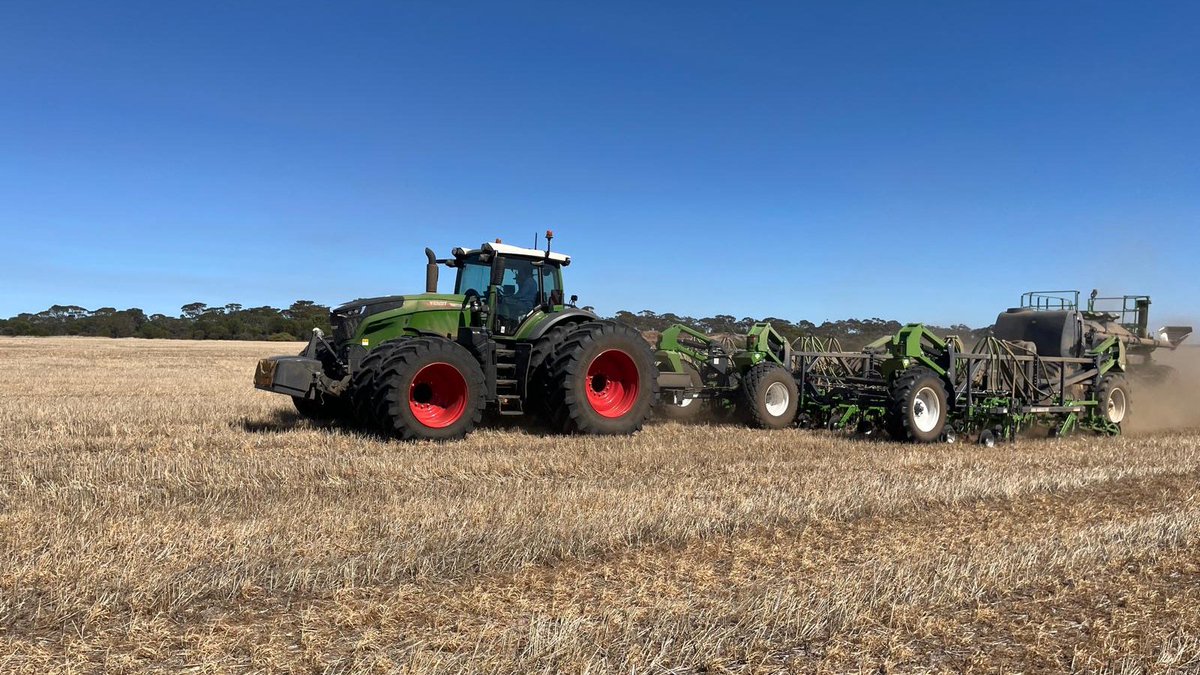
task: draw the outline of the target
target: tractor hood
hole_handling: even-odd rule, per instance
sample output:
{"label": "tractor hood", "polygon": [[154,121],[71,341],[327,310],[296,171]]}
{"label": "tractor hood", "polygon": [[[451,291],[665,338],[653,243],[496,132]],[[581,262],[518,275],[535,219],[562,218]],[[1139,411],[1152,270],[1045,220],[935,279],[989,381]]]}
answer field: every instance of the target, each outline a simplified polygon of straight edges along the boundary
{"label": "tractor hood", "polygon": [[373,345],[379,342],[406,334],[433,333],[454,337],[470,311],[465,308],[465,296],[452,294],[425,293],[421,294],[387,296],[360,299],[341,305],[331,311],[331,323],[336,343],[367,341],[367,345]]}

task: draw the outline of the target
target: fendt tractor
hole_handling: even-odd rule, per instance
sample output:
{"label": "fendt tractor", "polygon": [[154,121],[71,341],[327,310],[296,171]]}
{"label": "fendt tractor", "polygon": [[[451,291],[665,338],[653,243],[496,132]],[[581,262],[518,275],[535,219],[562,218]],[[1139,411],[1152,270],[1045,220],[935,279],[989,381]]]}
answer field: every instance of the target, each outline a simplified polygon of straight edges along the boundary
{"label": "fendt tractor", "polygon": [[789,346],[768,324],[755,324],[743,347],[733,349],[683,325],[666,329],[659,340],[656,364],[661,370],[687,377],[691,383],[685,388],[664,391],[663,415],[675,419],[691,419],[703,409],[716,414],[742,408],[751,424],[777,429],[794,424],[867,435],[881,430],[894,439],[914,442],[951,441],[961,436],[989,445],[1037,428],[1052,436],[1082,430],[1117,435],[1132,413],[1133,390],[1170,379],[1172,370],[1151,358],[1157,348],[1177,348],[1193,331],[1187,326],[1166,326],[1153,335],[1149,329],[1149,296],[1130,295],[1101,299],[1094,290],[1084,309],[1077,291],[1026,292],[1019,306],[1000,313],[989,334],[967,351],[958,337],[940,337],[921,324],[910,324],[858,351],[843,351],[836,342],[806,337]]}
{"label": "fendt tractor", "polygon": [[[496,241],[473,249],[455,248],[449,258],[439,259],[427,248],[426,293],[360,299],[331,311],[331,337],[315,330],[300,356],[276,356],[259,361],[254,381],[257,388],[291,396],[297,410],[308,418],[348,421],[403,439],[454,439],[468,434],[485,415],[534,417],[561,433],[630,434],[643,427],[661,386],[678,387],[687,383],[686,377],[657,371],[650,347],[637,330],[576,306],[577,295],[564,300],[563,269],[572,262],[568,255],[551,251],[552,232],[546,232],[546,249],[516,247]],[[454,293],[438,293],[438,271],[442,264],[456,271]]]}

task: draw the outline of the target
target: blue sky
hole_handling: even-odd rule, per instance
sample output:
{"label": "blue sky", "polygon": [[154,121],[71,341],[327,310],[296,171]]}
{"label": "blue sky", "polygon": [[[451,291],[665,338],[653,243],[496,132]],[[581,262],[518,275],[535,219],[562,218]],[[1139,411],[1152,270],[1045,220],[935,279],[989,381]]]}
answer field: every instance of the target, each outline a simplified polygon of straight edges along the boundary
{"label": "blue sky", "polygon": [[985,324],[1027,289],[1070,287],[1153,294],[1156,322],[1200,317],[1200,6],[1195,3],[1016,2],[746,3],[484,3],[46,2],[0,4],[0,231],[7,254],[0,270],[0,316],[43,309],[55,302],[171,313],[187,302],[285,305],[300,297],[325,303],[423,288],[423,246],[446,251],[499,237],[522,245],[546,227],[556,229],[558,247],[574,256],[567,288],[605,313],[621,309],[823,320],[855,316]]}

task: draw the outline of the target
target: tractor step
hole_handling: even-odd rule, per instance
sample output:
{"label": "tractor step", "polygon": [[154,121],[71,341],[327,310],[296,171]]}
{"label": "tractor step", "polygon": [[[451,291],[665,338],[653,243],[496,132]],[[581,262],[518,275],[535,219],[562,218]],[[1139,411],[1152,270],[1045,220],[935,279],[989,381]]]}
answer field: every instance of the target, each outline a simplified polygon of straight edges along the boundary
{"label": "tractor step", "polygon": [[524,415],[523,402],[519,396],[510,394],[502,394],[497,396],[499,414],[506,416]]}
{"label": "tractor step", "polygon": [[497,346],[494,350],[494,373],[495,401],[498,414],[508,416],[525,415],[524,404],[520,381],[518,376],[523,366],[523,356],[527,359],[528,351],[520,346]]}

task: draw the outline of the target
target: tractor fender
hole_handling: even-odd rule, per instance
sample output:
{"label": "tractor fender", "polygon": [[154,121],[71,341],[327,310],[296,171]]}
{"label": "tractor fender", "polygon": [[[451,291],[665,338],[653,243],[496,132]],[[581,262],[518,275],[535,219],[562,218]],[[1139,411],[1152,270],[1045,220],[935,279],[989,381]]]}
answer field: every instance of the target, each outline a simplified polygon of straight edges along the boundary
{"label": "tractor fender", "polygon": [[540,324],[529,336],[529,340],[537,340],[557,326],[569,323],[581,323],[587,321],[597,320],[599,317],[592,312],[586,310],[575,308],[569,308],[554,314]]}

